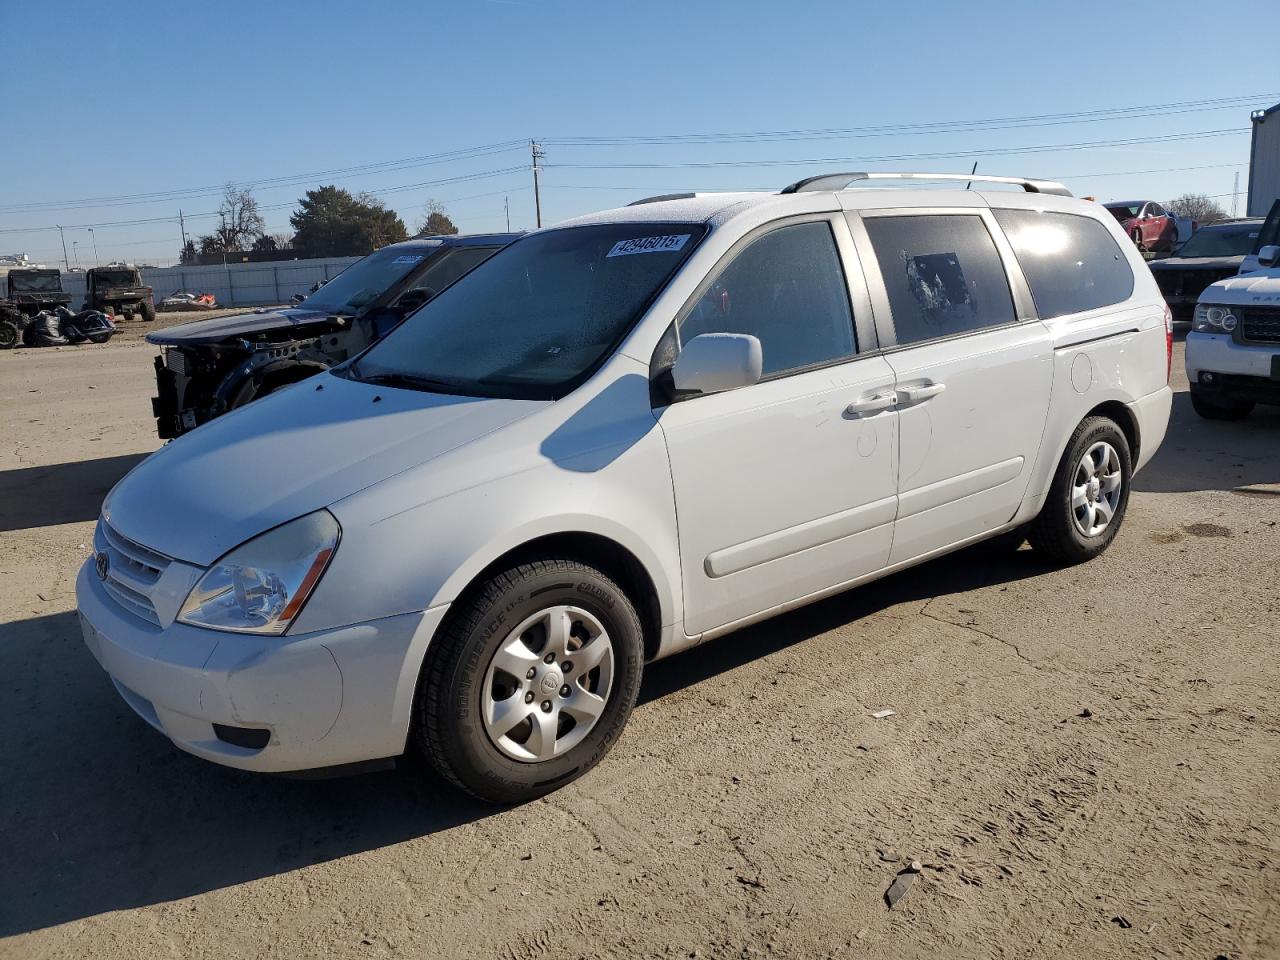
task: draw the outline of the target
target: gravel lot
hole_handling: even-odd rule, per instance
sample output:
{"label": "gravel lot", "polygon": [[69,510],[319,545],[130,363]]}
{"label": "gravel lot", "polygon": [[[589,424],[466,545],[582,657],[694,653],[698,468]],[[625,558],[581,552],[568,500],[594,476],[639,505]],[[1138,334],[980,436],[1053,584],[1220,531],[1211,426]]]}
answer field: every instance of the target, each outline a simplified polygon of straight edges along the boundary
{"label": "gravel lot", "polygon": [[[1209,424],[1193,416],[1182,380],[1168,440],[1138,481],[1126,524],[1111,552],[1089,565],[1057,571],[1022,552],[975,548],[739,633],[650,668],[631,724],[610,757],[584,780],[520,809],[496,810],[469,802],[419,771],[310,782],[236,774],[182,754],[128,711],[79,640],[72,584],[104,492],[157,444],[150,416],[151,356],[136,323],[108,346],[0,352],[0,776],[0,957],[386,957],[696,956],[1277,958],[1280,942],[1280,410],[1264,410],[1241,424]],[[914,858],[925,868],[892,912],[883,899],[897,871]]]}

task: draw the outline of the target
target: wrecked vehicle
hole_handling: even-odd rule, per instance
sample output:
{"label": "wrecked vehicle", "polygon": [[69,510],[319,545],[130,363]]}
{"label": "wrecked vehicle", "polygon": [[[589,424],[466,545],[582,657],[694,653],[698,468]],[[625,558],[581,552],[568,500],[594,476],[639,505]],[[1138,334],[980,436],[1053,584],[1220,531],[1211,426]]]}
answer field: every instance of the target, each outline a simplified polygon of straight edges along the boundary
{"label": "wrecked vehicle", "polygon": [[105,267],[94,267],[86,271],[86,297],[83,309],[100,311],[116,317],[131,317],[153,322],[156,315],[152,288],[144,284],[137,268],[119,263]]}
{"label": "wrecked vehicle", "polygon": [[158,306],[159,311],[201,311],[215,309],[219,306],[213,294],[209,293],[195,293],[183,291],[179,291],[163,299]]}
{"label": "wrecked vehicle", "polygon": [[450,284],[519,235],[515,233],[424,238],[387,246],[356,262],[297,305],[181,324],[147,336],[147,341],[165,349],[155,361],[158,394],[152,401],[159,438],[171,439],[240,406],[341,363],[381,337]]}

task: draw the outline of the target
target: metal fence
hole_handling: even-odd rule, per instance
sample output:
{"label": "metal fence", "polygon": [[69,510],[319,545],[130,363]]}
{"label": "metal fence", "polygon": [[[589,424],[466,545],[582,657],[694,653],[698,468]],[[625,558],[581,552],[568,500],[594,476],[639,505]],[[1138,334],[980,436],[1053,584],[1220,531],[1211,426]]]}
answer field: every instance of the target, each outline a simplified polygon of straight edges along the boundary
{"label": "metal fence", "polygon": [[[142,281],[153,288],[156,303],[175,292],[212,293],[223,306],[254,306],[287,303],[295,293],[305,293],[317,282],[330,279],[360,258],[343,257],[259,263],[141,269]],[[86,290],[85,274],[63,272],[62,277],[63,290],[72,296],[72,309],[79,309],[84,302]]]}

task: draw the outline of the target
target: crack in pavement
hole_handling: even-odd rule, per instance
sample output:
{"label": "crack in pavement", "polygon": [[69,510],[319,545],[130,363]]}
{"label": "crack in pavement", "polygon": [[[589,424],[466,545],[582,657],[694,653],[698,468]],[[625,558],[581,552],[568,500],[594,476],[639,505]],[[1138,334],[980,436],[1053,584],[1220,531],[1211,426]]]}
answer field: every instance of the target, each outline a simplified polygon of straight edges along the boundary
{"label": "crack in pavement", "polygon": [[971,624],[958,623],[938,616],[929,612],[928,608],[937,598],[929,598],[917,614],[937,622],[974,632],[997,642],[1013,650],[1019,658],[1036,669],[1041,669],[1046,665],[1025,655],[1021,650],[1017,643],[1000,637]]}

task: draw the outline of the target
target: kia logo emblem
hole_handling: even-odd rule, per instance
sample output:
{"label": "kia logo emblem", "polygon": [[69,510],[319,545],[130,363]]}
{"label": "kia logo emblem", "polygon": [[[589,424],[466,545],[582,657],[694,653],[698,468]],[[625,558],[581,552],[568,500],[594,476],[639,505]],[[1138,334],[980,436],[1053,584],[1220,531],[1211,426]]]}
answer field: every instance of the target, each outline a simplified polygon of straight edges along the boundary
{"label": "kia logo emblem", "polygon": [[95,557],[95,569],[98,577],[101,581],[106,579],[110,563],[108,554],[104,551],[99,551]]}

